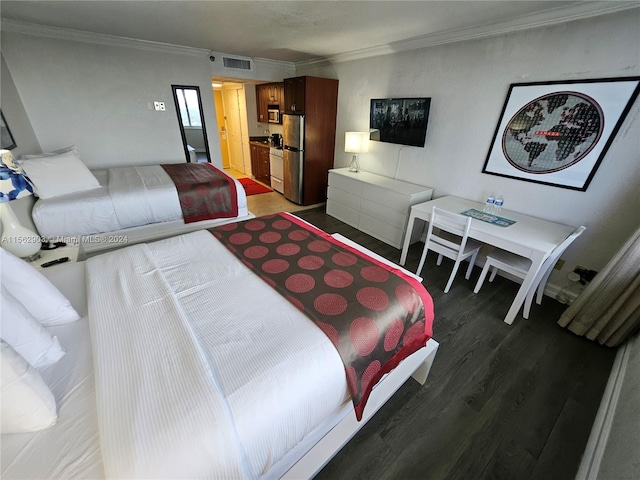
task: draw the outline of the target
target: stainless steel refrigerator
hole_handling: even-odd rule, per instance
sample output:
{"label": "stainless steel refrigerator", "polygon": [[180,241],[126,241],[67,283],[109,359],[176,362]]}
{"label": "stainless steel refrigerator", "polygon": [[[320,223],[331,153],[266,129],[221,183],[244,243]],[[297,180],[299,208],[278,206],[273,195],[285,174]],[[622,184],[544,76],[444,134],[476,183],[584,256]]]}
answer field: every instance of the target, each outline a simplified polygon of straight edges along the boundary
{"label": "stainless steel refrigerator", "polygon": [[285,198],[295,203],[299,204],[303,203],[304,156],[305,117],[302,115],[284,115],[283,117],[283,163],[284,173],[283,178]]}

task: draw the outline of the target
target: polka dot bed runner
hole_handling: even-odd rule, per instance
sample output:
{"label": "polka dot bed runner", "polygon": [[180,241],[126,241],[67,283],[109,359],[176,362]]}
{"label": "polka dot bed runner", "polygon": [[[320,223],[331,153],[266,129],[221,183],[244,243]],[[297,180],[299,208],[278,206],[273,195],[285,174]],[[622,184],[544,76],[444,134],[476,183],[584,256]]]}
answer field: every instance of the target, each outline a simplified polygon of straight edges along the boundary
{"label": "polka dot bed runner", "polygon": [[187,163],[183,164],[163,164],[162,167],[172,180],[176,187],[185,223],[189,223],[218,218],[230,218],[238,216],[238,210],[236,184],[229,176],[207,163]]}
{"label": "polka dot bed runner", "polygon": [[366,402],[374,385],[405,358],[421,348],[432,335],[433,303],[429,293],[417,280],[338,241],[326,233],[287,213],[280,213],[213,228],[208,230],[249,268],[304,313],[329,337],[342,358],[357,419],[361,419]]}

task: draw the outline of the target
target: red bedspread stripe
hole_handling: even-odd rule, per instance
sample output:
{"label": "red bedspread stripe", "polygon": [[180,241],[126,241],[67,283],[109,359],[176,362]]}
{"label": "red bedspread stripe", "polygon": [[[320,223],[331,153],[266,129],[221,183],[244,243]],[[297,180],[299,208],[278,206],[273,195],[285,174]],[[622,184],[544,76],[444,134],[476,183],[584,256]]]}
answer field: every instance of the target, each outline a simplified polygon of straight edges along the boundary
{"label": "red bedspread stripe", "polygon": [[421,297],[426,312],[430,312],[430,320],[425,322],[425,333],[430,339],[432,336],[432,325],[434,317],[434,308],[432,298],[424,287],[415,277],[408,275],[401,269],[393,267],[372,257],[357,249],[340,241],[326,232],[303,220],[296,216],[286,212],[280,214],[286,217],[293,222],[323,237],[328,241],[339,246],[380,267],[402,278],[414,288]]}
{"label": "red bedspread stripe", "polygon": [[185,163],[183,164],[161,164],[163,168],[175,184],[179,199],[185,223],[190,223],[219,218],[228,218],[237,217],[238,213],[237,191],[235,182],[232,178],[209,163]]}
{"label": "red bedspread stripe", "polygon": [[383,376],[390,372],[398,366],[400,362],[425,345],[428,340],[432,337],[432,327],[434,316],[434,307],[432,298],[425,288],[416,278],[406,274],[403,270],[396,268],[367,255],[363,252],[339,241],[326,232],[306,222],[295,216],[285,212],[281,214],[300,226],[313,231],[328,241],[343,248],[360,257],[402,278],[413,287],[420,296],[423,303],[425,314],[425,327],[424,334],[416,338],[410,343],[388,360],[377,373],[373,376],[367,389],[363,392],[362,397],[359,403],[354,405],[357,420],[360,421],[363,415],[365,406],[374,386],[381,380]]}
{"label": "red bedspread stripe", "polygon": [[368,398],[374,385],[405,358],[424,346],[431,336],[433,317],[433,303],[429,294],[416,279],[337,240],[332,236],[292,215],[282,213],[213,228],[209,231],[249,268],[310,318],[331,340],[345,364],[345,371],[357,419],[361,419]]}

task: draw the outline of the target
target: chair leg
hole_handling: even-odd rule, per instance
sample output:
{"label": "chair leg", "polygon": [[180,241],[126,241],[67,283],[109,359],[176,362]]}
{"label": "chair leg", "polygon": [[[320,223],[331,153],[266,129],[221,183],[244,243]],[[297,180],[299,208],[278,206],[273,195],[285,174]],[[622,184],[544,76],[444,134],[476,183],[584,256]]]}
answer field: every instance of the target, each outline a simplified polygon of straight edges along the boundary
{"label": "chair leg", "polygon": [[490,276],[489,281],[489,282],[493,282],[495,278],[498,271],[498,268],[496,267],[494,267]]}
{"label": "chair leg", "polygon": [[487,274],[490,267],[490,263],[487,261],[484,266],[474,289],[474,293],[478,293],[482,286]]}
{"label": "chair leg", "polygon": [[444,293],[448,293],[449,290],[457,273],[460,264],[460,260],[459,260],[455,262],[453,269],[446,286],[444,290]]}
{"label": "chair leg", "polygon": [[466,272],[465,279],[469,279],[471,275],[473,268],[475,265],[476,258],[478,253],[478,251],[476,251],[469,260],[469,265]]}
{"label": "chair leg", "polygon": [[424,265],[428,250],[426,242],[421,256],[421,258],[418,267],[415,274],[419,276],[422,269]]}
{"label": "chair leg", "polygon": [[537,292],[536,303],[541,306],[541,303],[545,288],[547,281],[554,267],[550,267],[540,281],[537,288]]}
{"label": "chair leg", "polygon": [[439,254],[437,260],[436,265],[439,266],[442,264],[443,256],[442,254]]}
{"label": "chair leg", "polygon": [[534,293],[535,295],[535,290],[531,289],[529,293],[527,295],[525,301],[523,313],[523,317],[526,319],[530,318],[529,317],[530,311],[533,299]]}

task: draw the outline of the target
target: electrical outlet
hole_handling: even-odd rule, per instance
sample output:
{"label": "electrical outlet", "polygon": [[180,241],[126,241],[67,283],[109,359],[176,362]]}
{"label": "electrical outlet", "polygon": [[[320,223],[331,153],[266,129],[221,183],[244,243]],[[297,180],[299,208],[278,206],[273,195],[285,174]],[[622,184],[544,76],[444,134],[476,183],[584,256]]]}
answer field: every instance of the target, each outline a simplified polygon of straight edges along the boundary
{"label": "electrical outlet", "polygon": [[565,263],[565,260],[563,259],[558,259],[554,267],[554,269],[559,270],[561,270],[563,267]]}
{"label": "electrical outlet", "polygon": [[164,102],[160,102],[156,101],[154,103],[154,109],[157,111],[164,111],[166,110]]}
{"label": "electrical outlet", "polygon": [[580,284],[584,285],[589,282],[594,278],[598,271],[588,269],[579,265],[577,265],[573,272],[580,276]]}
{"label": "electrical outlet", "polygon": [[159,102],[160,104],[160,111],[164,111],[166,110],[165,105],[165,103],[163,102]]}

